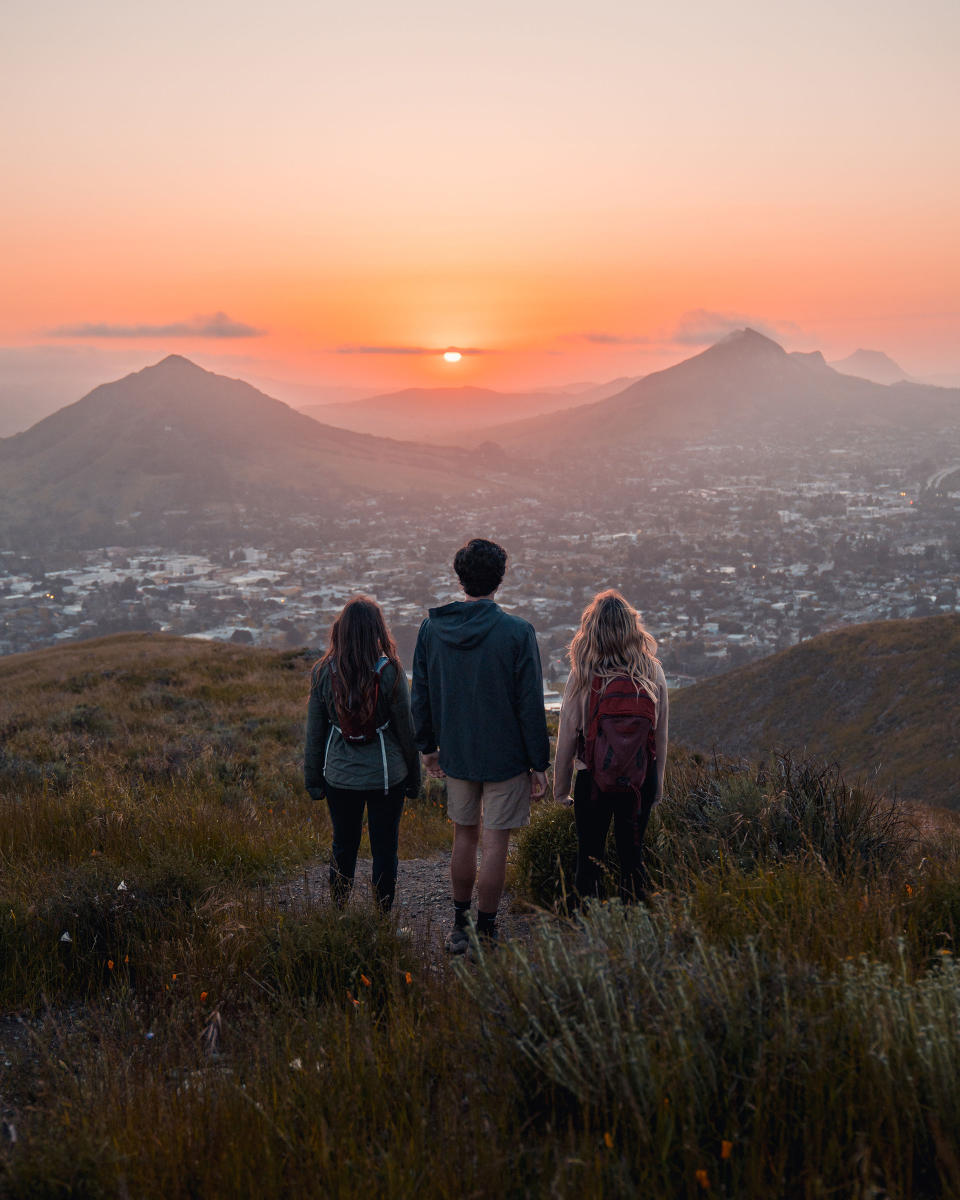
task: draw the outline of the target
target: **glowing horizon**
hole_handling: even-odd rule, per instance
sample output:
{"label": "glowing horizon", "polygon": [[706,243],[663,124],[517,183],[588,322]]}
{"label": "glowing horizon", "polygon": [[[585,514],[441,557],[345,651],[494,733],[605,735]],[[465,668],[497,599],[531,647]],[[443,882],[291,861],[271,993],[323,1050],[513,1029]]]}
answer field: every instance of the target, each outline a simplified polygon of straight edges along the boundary
{"label": "glowing horizon", "polygon": [[102,0],[69,11],[42,1],[9,17],[0,81],[5,107],[0,146],[15,183],[4,195],[0,245],[9,285],[0,297],[0,347],[95,347],[103,356],[157,358],[169,351],[258,373],[372,388],[467,383],[506,389],[647,373],[695,352],[729,329],[751,323],[793,350],[819,349],[835,360],[863,346],[887,352],[911,373],[960,372],[960,161],[950,151],[960,90],[952,59],[960,30],[960,8],[934,0],[919,14],[903,0],[864,16],[862,7],[819,0],[794,11],[745,0],[726,8],[695,0],[667,12],[611,0],[593,6],[497,3],[480,15],[417,1],[400,12],[380,0],[362,0],[349,11],[288,0],[266,14],[247,0],[154,11]]}

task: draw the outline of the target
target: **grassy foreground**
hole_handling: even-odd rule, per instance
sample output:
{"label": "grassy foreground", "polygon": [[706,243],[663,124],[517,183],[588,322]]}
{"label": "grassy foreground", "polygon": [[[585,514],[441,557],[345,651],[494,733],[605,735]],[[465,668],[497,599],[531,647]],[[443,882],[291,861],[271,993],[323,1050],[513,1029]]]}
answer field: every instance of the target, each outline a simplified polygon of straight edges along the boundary
{"label": "grassy foreground", "polygon": [[[573,842],[570,812],[545,804],[515,849],[513,886],[542,907],[530,936],[474,963],[438,964],[435,951],[359,902],[342,914],[321,902],[287,914],[264,885],[327,847],[324,822],[300,795],[298,757],[305,663],[172,641],[162,669],[154,649],[112,639],[94,646],[82,692],[70,692],[66,656],[3,666],[34,673],[3,692],[4,778],[0,822],[0,1195],[14,1197],[549,1196],[960,1196],[960,972],[953,959],[960,928],[960,834],[951,815],[909,814],[815,764],[782,758],[758,768],[675,755],[649,836],[653,894],[647,908],[597,903],[575,919],[563,910]],[[446,836],[444,820],[425,802],[412,817],[417,844],[436,845]],[[144,709],[144,697],[159,689],[205,706],[180,723],[171,699]],[[174,746],[196,736],[197,753],[175,761]],[[78,702],[99,710],[79,725],[73,719]],[[142,769],[152,747],[163,768]]]}

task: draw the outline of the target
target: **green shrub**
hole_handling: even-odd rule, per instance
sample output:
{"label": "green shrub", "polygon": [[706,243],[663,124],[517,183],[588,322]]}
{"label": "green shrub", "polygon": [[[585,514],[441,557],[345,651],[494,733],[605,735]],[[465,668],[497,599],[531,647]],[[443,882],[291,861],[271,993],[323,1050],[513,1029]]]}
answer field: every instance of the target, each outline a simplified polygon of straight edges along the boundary
{"label": "green shrub", "polygon": [[572,808],[546,802],[532,808],[530,823],[515,836],[510,862],[510,887],[519,896],[537,906],[554,911],[565,909],[568,895],[573,889],[576,864],[577,839]]}

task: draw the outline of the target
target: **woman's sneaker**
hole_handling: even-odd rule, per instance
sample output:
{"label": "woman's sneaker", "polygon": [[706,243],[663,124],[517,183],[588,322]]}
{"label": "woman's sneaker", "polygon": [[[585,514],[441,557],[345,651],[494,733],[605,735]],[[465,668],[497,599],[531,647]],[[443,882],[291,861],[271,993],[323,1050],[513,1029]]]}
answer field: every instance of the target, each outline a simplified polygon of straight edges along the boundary
{"label": "woman's sneaker", "polygon": [[469,945],[469,937],[467,928],[462,926],[454,925],[445,940],[444,947],[447,952],[453,955],[459,955],[464,954]]}

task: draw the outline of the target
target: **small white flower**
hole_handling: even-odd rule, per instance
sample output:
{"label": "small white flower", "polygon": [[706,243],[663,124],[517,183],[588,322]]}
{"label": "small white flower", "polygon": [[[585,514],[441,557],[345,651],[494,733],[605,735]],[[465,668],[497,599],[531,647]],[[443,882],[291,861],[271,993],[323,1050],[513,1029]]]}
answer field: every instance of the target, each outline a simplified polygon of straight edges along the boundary
{"label": "small white flower", "polygon": [[302,1070],[302,1059],[298,1057],[292,1060],[289,1065],[292,1070],[298,1071]]}
{"label": "small white flower", "polygon": [[117,888],[117,891],[127,891],[128,889],[125,881],[121,880]]}
{"label": "small white flower", "polygon": [[60,937],[60,943],[71,943],[72,941],[71,935],[65,930]]}

